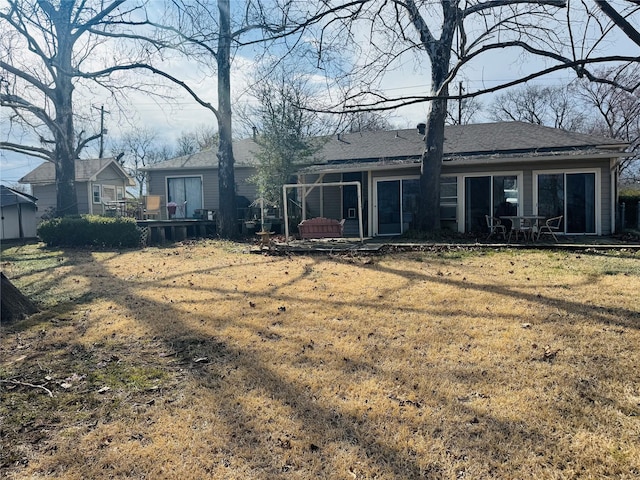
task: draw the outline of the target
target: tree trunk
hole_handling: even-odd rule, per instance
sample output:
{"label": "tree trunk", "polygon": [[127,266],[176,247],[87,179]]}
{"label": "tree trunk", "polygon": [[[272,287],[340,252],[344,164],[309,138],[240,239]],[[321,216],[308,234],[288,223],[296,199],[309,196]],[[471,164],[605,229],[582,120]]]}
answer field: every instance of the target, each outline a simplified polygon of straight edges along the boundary
{"label": "tree trunk", "polygon": [[415,24],[421,29],[424,46],[429,55],[431,66],[431,95],[439,97],[430,102],[426,125],[425,148],[422,157],[420,181],[421,199],[418,211],[418,229],[427,232],[433,232],[440,229],[440,183],[444,146],[444,130],[447,113],[447,98],[449,94],[448,77],[450,70],[450,61],[454,35],[461,18],[456,2],[447,3],[443,1],[443,24],[440,39],[435,39],[428,31],[427,23],[421,18],[414,17]]}
{"label": "tree trunk", "polygon": [[436,100],[431,102],[425,130],[425,149],[422,156],[420,182],[421,201],[419,211],[419,230],[428,232],[432,232],[440,229],[440,179],[442,167],[445,122],[447,113],[446,106],[446,100]]}
{"label": "tree trunk", "polygon": [[230,23],[230,5],[229,0],[218,0],[220,28],[217,56],[218,76],[218,119],[219,133],[218,160],[219,204],[218,221],[219,235],[224,238],[233,238],[238,236],[237,220],[234,163],[232,144],[232,123],[231,100],[230,65],[231,30]]}
{"label": "tree trunk", "polygon": [[74,87],[72,82],[73,66],[72,59],[75,40],[70,30],[72,10],[74,2],[61,2],[59,10],[50,18],[54,24],[58,39],[58,52],[51,65],[56,71],[55,81],[56,87],[54,102],[56,114],[54,122],[56,127],[54,134],[56,138],[56,149],[55,153],[56,175],[57,213],[61,216],[78,214],[78,209],[75,182],[75,159],[76,161],[74,124],[73,115],[73,93]]}
{"label": "tree trunk", "polygon": [[[425,131],[425,149],[422,156],[420,183],[421,200],[418,212],[418,229],[427,232],[433,232],[440,229],[440,182],[444,145],[444,134],[447,111],[447,98],[439,98],[430,102]],[[436,94],[442,97],[448,96],[448,87],[445,83],[449,68],[449,55],[444,48],[438,56],[439,61],[432,60],[432,95]]]}
{"label": "tree trunk", "polygon": [[3,322],[9,322],[22,319],[24,317],[35,313],[38,311],[37,307],[14,286],[9,279],[5,276],[3,272],[0,272],[1,279],[0,292],[1,292],[0,301],[1,306],[0,311],[0,316]]}

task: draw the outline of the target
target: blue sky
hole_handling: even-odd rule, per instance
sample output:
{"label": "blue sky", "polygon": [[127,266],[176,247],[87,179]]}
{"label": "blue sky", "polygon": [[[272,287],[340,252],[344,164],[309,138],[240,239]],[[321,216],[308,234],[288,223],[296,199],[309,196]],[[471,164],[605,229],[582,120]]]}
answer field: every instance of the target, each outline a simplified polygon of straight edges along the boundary
{"label": "blue sky", "polygon": [[[85,108],[95,113],[94,126],[99,119],[99,111],[88,107],[103,104],[109,113],[105,118],[105,125],[111,138],[135,127],[143,126],[157,130],[162,142],[171,143],[184,131],[190,131],[202,125],[215,125],[213,114],[199,105],[186,94],[180,92],[173,102],[158,102],[147,95],[133,94],[128,99],[128,112],[120,114],[116,105],[110,104],[108,97],[86,96]],[[503,51],[482,56],[465,70],[463,75],[454,82],[462,81],[467,90],[477,90],[515,79],[542,66],[540,62],[523,62],[519,56]],[[389,95],[402,95],[423,94],[427,91],[429,80],[420,60],[411,55],[394,70],[386,73],[380,88]],[[14,184],[20,178],[41,163],[41,160],[0,150],[0,180],[5,184]],[[190,77],[190,84],[205,99],[215,105],[216,91],[215,79],[185,60],[177,64],[174,60],[173,69]],[[232,96],[237,99],[247,98],[243,94],[250,82],[252,61],[238,56],[234,65],[232,82],[233,90]],[[424,120],[426,113],[426,104],[419,104],[392,111],[391,122],[399,128],[412,127]],[[615,44],[611,43],[608,47],[612,54],[632,54],[639,49],[620,34]],[[564,71],[554,75],[538,79],[535,83],[545,85],[564,85],[575,78],[570,72]],[[7,112],[0,109],[0,136],[7,139],[8,131]],[[98,141],[87,154],[97,156]],[[487,105],[492,98],[480,97],[480,101]],[[81,101],[82,96],[76,96],[77,101]]]}

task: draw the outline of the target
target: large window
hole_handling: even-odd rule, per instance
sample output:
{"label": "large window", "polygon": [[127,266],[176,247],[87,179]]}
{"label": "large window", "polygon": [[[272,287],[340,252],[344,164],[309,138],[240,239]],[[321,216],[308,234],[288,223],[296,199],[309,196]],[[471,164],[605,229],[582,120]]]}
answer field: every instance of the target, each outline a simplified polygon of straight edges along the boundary
{"label": "large window", "polygon": [[457,177],[442,177],[440,185],[440,217],[442,221],[448,222],[457,220],[457,203],[458,205],[457,196],[458,198],[457,189]]}
{"label": "large window", "polygon": [[112,185],[102,185],[102,200],[106,202],[111,202],[116,200],[116,187]]}

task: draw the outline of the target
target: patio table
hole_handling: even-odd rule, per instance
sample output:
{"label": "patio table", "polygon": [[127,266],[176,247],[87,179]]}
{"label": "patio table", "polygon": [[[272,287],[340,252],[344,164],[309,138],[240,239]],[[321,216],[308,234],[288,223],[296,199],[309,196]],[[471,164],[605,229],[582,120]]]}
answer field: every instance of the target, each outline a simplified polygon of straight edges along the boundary
{"label": "patio table", "polygon": [[501,216],[498,218],[511,220],[512,224],[511,232],[509,232],[509,241],[512,232],[516,234],[516,242],[519,234],[522,233],[525,240],[527,240],[527,236],[529,236],[531,241],[534,240],[539,228],[540,221],[545,219],[545,216],[537,215],[515,215],[511,216]]}

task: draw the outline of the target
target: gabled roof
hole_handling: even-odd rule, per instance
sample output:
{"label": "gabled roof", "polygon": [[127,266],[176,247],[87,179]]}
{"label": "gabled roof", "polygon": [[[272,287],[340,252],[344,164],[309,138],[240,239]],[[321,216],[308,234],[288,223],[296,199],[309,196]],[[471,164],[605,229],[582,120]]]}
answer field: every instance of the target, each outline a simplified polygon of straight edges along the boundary
{"label": "gabled roof", "polygon": [[[136,185],[134,181],[114,158],[99,158],[97,159],[76,159],[75,164],[75,178],[76,182],[84,182],[95,181],[98,175],[108,167],[112,166],[121,173],[122,177],[127,179],[130,186]],[[49,162],[45,162],[27,174],[19,180],[19,183],[26,184],[51,184],[55,182],[55,167],[53,163]]]}
{"label": "gabled roof", "polygon": [[7,187],[3,185],[0,185],[0,206],[5,207],[18,204],[36,204],[37,198],[27,194],[11,188]]}
{"label": "gabled roof", "polygon": [[[195,169],[218,168],[217,148],[210,148],[202,151],[187,155],[174,158],[152,165],[142,168],[142,170],[163,170],[186,169]],[[247,139],[234,140],[233,145],[234,165],[237,167],[255,167],[258,163],[256,157],[259,147],[252,137]]]}
{"label": "gabled roof", "polygon": [[[583,134],[522,122],[498,122],[445,127],[444,160],[451,160],[461,158],[474,159],[508,155],[515,157],[529,158],[543,154],[575,153],[608,149],[621,151],[628,145],[624,142],[600,136]],[[415,129],[351,133],[315,138],[320,148],[311,163],[317,165],[358,163],[369,161],[387,164],[417,160],[421,157],[424,147],[424,136]],[[188,155],[168,160],[146,168],[151,170],[218,168],[215,148]],[[234,158],[236,167],[257,166],[255,155],[259,148],[258,144],[252,138],[233,141]]]}

